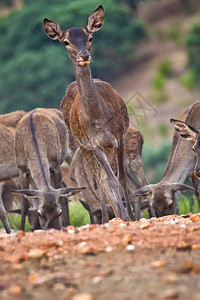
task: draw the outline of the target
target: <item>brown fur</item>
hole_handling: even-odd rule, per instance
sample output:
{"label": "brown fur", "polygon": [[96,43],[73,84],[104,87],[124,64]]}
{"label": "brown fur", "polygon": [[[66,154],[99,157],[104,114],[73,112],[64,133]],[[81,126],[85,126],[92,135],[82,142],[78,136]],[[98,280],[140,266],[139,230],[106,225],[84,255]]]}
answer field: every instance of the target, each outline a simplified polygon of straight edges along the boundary
{"label": "brown fur", "polygon": [[[104,11],[101,5],[89,16],[86,27],[78,28],[77,27],[64,31],[60,27],[56,22],[44,18],[44,27],[47,34],[51,39],[58,40],[65,44],[70,58],[74,65],[76,79],[76,83],[72,83],[68,89],[62,102],[61,107],[66,123],[72,132],[82,151],[83,155],[90,159],[90,164],[96,171],[96,178],[114,210],[115,214],[125,220],[130,218],[134,219],[129,203],[126,185],[126,176],[124,168],[124,140],[125,134],[128,129],[129,119],[126,105],[118,93],[113,89],[111,85],[98,79],[93,79],[91,73],[89,66],[91,59],[91,37],[94,32],[99,30],[103,26],[104,20]],[[117,179],[112,171],[109,162],[113,161],[113,156],[117,156],[117,163],[119,171],[119,181]],[[123,189],[126,202],[127,212],[126,212],[119,193],[119,182],[120,182]],[[104,200],[101,198],[101,205],[105,208]],[[108,216],[104,218],[107,220]]]}
{"label": "brown fur", "polygon": [[[18,111],[8,114],[0,115],[0,154],[1,152],[0,159],[0,175],[1,187],[3,187],[3,182],[19,175],[19,170],[16,164],[15,159],[14,143],[15,129],[16,125],[25,113],[24,111]],[[0,197],[0,219],[3,223],[7,233],[11,232],[6,212],[2,198],[2,194]],[[11,198],[10,201],[6,201],[6,206],[11,205]]]}
{"label": "brown fur", "polygon": [[[97,210],[100,206],[100,198],[101,194],[99,192],[98,182],[96,182],[95,177],[94,171],[88,163],[81,151],[80,152],[80,148],[75,154],[71,164],[71,178],[79,185],[87,188],[81,193],[85,201],[89,206],[91,211]],[[141,176],[141,174],[144,174],[141,157],[142,153],[143,139],[142,133],[137,129],[133,128],[129,128],[125,137],[125,159],[127,167],[131,169],[134,173],[139,182],[146,182],[143,184],[147,184],[147,181],[145,177]],[[115,173],[117,172],[116,160],[113,160],[112,164],[112,168]],[[128,185],[133,192],[137,187]]]}
{"label": "brown fur", "polygon": [[[38,207],[42,212],[43,214],[47,214],[47,207],[51,208],[51,210],[48,209],[48,214],[45,220],[50,221],[60,210],[60,206],[58,202],[59,195],[56,189],[62,186],[62,181],[60,165],[65,158],[68,150],[68,145],[66,137],[66,126],[61,112],[56,109],[45,109],[39,108],[32,114],[36,139],[41,163],[38,156],[34,142],[30,124],[30,115],[32,112],[27,113],[20,121],[16,127],[15,144],[16,162],[21,171],[29,177],[30,179],[28,187],[30,183],[38,189],[39,194]],[[43,167],[43,173],[42,170],[42,165]]]}

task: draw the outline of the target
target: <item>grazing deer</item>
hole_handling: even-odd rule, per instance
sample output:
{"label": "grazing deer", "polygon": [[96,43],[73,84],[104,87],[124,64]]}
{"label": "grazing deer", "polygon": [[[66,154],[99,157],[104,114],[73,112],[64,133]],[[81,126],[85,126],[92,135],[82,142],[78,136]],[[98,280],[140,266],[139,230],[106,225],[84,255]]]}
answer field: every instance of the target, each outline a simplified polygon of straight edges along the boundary
{"label": "grazing deer", "polygon": [[[195,164],[195,157],[194,152],[191,150],[192,146],[192,142],[189,143],[180,138],[177,134],[174,134],[171,148],[171,152],[169,156],[162,180],[159,183],[147,185],[141,188],[133,193],[133,197],[137,195],[141,195],[148,198],[152,216],[154,216],[154,214],[159,217],[165,215],[174,214],[178,214],[178,204],[177,191],[194,191],[194,188],[187,185],[183,184],[188,176],[190,176],[191,172],[194,168]],[[189,122],[194,122],[192,117],[195,105],[187,108],[180,117],[184,119],[185,117],[191,121]]]}
{"label": "grazing deer", "polygon": [[[3,115],[0,115],[0,154],[1,152],[0,159],[0,178],[1,186],[3,186],[3,181],[8,180],[14,177],[19,176],[19,170],[16,164],[15,159],[14,143],[15,129],[16,126],[19,121],[25,113],[24,111],[16,111],[11,113]],[[10,233],[11,231],[6,211],[2,197],[1,192],[0,195],[0,219],[2,222],[7,233]]]}
{"label": "grazing deer", "polygon": [[[86,26],[81,28],[75,27],[65,31],[62,30],[58,23],[44,18],[44,28],[48,37],[54,40],[58,40],[65,45],[71,60],[74,66],[76,81],[69,86],[63,99],[61,105],[64,117],[74,136],[79,145],[82,152],[85,157],[90,160],[91,168],[96,170],[96,178],[110,203],[116,216],[125,220],[134,219],[131,209],[128,197],[126,183],[126,176],[124,168],[124,139],[129,123],[129,119],[126,105],[118,93],[113,89],[111,85],[103,81],[92,78],[91,71],[89,65],[92,59],[90,52],[92,44],[92,34],[97,31],[103,26],[104,20],[104,8],[100,5],[89,17]],[[115,155],[118,167],[118,175],[119,181],[114,174],[109,163],[113,158]],[[120,182],[123,189],[127,211],[125,209],[119,191],[119,182]],[[102,210],[105,210],[104,196],[100,198]],[[109,216],[106,216],[107,221]]]}
{"label": "grazing deer", "polygon": [[[80,188],[63,188],[60,165],[65,159],[68,148],[66,137],[66,126],[63,119],[62,113],[56,109],[46,109],[38,108],[26,114],[17,124],[15,138],[15,146],[16,162],[22,174],[26,174],[28,181],[28,188],[30,184],[37,189],[24,189],[15,191],[15,193],[20,193],[25,196],[22,208],[22,214],[21,229],[24,231],[25,219],[29,205],[28,200],[33,198],[37,200],[37,211],[39,218],[39,222],[42,229],[47,229],[51,223],[55,228],[60,229],[62,226],[60,215],[64,213],[65,205],[60,200],[60,198],[66,197],[74,194],[80,191]],[[69,223],[69,218],[67,214],[65,222]]]}
{"label": "grazing deer", "polygon": [[195,192],[198,202],[200,208],[200,195],[199,197],[200,191],[199,193],[200,187],[199,188],[200,181],[199,183],[200,175],[200,140],[199,136],[200,128],[199,113],[200,115],[200,102],[196,102],[190,109],[185,119],[179,117],[179,120],[174,119],[170,119],[170,122],[173,124],[176,131],[179,136],[184,139],[187,140],[190,147],[190,149],[192,149],[196,155],[196,163],[193,170],[192,171],[191,177],[195,188]]}

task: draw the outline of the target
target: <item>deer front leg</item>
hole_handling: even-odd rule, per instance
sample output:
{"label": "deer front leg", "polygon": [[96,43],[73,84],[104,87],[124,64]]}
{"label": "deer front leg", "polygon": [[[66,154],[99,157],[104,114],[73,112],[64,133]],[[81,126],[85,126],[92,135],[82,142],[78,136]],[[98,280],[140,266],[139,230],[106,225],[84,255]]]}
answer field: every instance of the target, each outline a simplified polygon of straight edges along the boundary
{"label": "deer front leg", "polygon": [[9,223],[7,214],[5,209],[4,204],[2,200],[1,195],[0,196],[0,219],[2,222],[6,231],[6,233],[10,234],[11,232],[10,224]]}
{"label": "deer front leg", "polygon": [[[68,227],[66,226],[70,225],[69,212],[68,199],[67,197],[61,198],[59,198],[59,203],[62,209],[61,220],[62,218],[62,226],[60,227]],[[62,180],[62,178],[60,166],[61,165],[57,166],[56,170],[55,170],[51,172],[52,181],[54,188],[58,189],[61,188],[67,187],[65,183]]]}
{"label": "deer front leg", "polygon": [[121,218],[123,220],[128,222],[129,218],[124,207],[120,194],[119,187],[119,183],[110,166],[106,156],[104,152],[98,147],[94,147],[93,150],[95,156],[97,160],[100,165],[100,170],[99,168],[100,173],[100,177],[99,182],[105,194],[111,205],[116,216],[117,217]]}
{"label": "deer front leg", "polygon": [[102,218],[102,224],[109,222],[109,218],[106,206],[106,196],[101,187],[102,186],[98,186],[100,202],[101,206]]}
{"label": "deer front leg", "polygon": [[[25,226],[26,216],[28,215],[28,211],[30,207],[30,205],[28,199],[27,199],[23,196],[21,208],[21,219],[20,230],[24,231],[25,230]],[[27,173],[26,175],[21,174],[20,176],[22,189],[28,189],[29,187],[29,182]]]}
{"label": "deer front leg", "polygon": [[131,220],[135,220],[135,218],[132,212],[131,207],[129,201],[127,189],[127,182],[125,169],[124,162],[124,146],[123,139],[120,143],[117,153],[118,171],[118,173],[119,181],[122,187],[126,204],[127,213]]}

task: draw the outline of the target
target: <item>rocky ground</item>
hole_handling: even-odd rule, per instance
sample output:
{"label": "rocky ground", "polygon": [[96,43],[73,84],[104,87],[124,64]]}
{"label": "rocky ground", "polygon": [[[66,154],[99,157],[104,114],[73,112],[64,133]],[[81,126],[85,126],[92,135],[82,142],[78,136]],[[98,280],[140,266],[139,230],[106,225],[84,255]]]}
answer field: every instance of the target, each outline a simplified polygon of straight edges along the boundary
{"label": "rocky ground", "polygon": [[83,300],[114,299],[118,300],[133,299],[200,299],[200,287],[199,283],[200,269],[200,214],[181,216],[168,216],[160,218],[145,219],[135,222],[123,222],[118,219],[114,219],[107,224],[101,225],[88,225],[77,228],[70,226],[59,231],[54,230],[30,232],[26,233],[20,231],[8,235],[1,231],[0,238],[0,299],[62,299]]}

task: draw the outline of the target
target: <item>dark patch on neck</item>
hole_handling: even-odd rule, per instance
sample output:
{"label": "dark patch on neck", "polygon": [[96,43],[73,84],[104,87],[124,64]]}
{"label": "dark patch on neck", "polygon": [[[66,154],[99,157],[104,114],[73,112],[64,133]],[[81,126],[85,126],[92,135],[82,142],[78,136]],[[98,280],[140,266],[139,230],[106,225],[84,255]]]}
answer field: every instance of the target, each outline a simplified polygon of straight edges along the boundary
{"label": "dark patch on neck", "polygon": [[36,137],[34,125],[33,120],[33,115],[36,111],[38,109],[35,109],[31,112],[30,117],[30,127],[33,139],[33,140],[35,147],[39,162],[39,164],[41,168],[42,174],[46,185],[49,191],[49,189],[47,179],[45,174],[44,167],[43,167],[41,158],[38,145]]}

